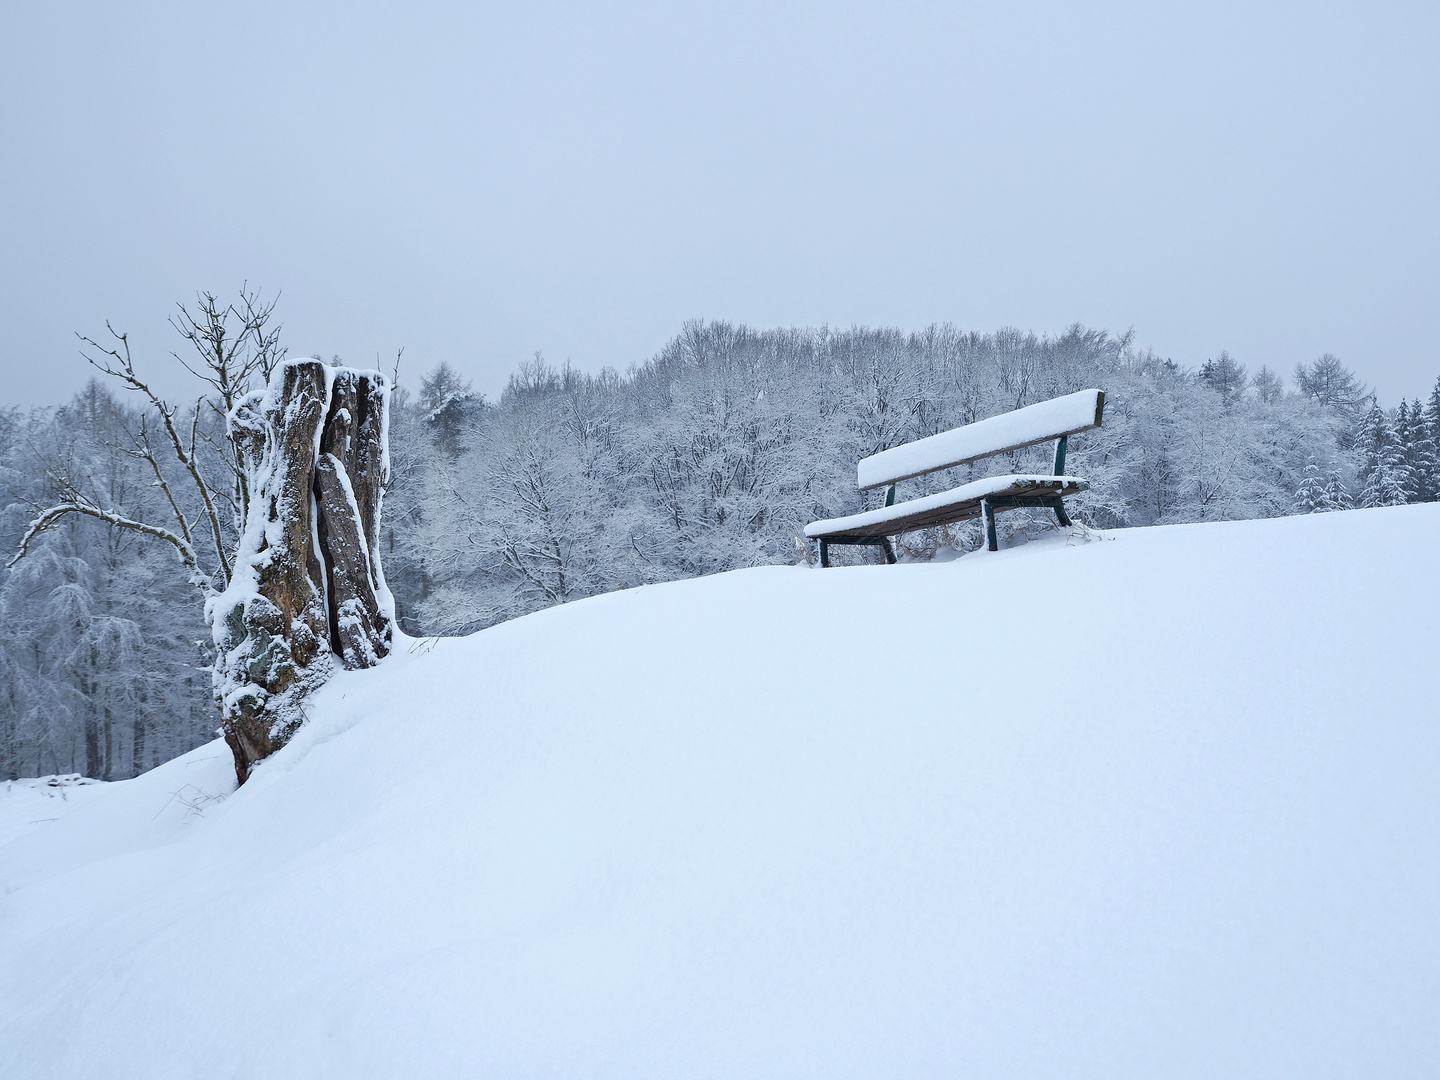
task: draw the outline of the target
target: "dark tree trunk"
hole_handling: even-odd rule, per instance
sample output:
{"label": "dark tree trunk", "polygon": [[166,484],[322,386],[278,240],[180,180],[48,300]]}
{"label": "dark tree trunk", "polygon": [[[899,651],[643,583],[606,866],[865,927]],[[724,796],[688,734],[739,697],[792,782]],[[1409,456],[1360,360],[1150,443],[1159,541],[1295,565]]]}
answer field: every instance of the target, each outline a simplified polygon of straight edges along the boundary
{"label": "dark tree trunk", "polygon": [[329,677],[337,656],[345,668],[369,668],[389,653],[394,610],[380,569],[378,539],[386,457],[385,437],[388,388],[381,373],[327,368],[318,360],[288,362],[277,368],[267,392],[244,400],[230,417],[250,465],[251,506],[230,589],[212,606],[211,619],[220,655],[215,677],[226,740],[234,753],[238,779],[243,783],[255,763],[284,745],[303,721],[303,699]]}
{"label": "dark tree trunk", "polygon": [[100,734],[99,727],[93,707],[87,703],[87,710],[84,725],[84,744],[86,761],[84,775],[97,779],[101,778],[103,766],[100,744]]}
{"label": "dark tree trunk", "polygon": [[146,717],[145,710],[146,700],[143,696],[135,711],[132,722],[132,737],[131,776],[138,776],[145,770],[144,761],[144,756],[146,745]]}
{"label": "dark tree trunk", "polygon": [[107,694],[106,703],[103,709],[103,734],[104,748],[103,771],[102,779],[109,781],[114,779],[115,740],[114,735],[113,715]]}

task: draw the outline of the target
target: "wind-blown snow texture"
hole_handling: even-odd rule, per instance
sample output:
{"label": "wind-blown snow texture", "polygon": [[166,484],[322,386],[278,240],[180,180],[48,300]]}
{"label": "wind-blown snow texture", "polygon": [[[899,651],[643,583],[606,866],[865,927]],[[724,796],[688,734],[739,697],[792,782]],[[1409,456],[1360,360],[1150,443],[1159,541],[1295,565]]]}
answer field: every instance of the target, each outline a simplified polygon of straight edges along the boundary
{"label": "wind-blown snow texture", "polygon": [[598,597],[397,655],[375,670],[341,673],[316,696],[312,722],[229,799],[229,754],[217,743],[121,784],[0,848],[0,1075],[7,1077],[1214,1077],[1435,1076],[1440,1065],[1440,730],[1434,710],[1437,505],[1128,531],[1087,543],[1081,533],[941,564],[835,569],[763,568]]}

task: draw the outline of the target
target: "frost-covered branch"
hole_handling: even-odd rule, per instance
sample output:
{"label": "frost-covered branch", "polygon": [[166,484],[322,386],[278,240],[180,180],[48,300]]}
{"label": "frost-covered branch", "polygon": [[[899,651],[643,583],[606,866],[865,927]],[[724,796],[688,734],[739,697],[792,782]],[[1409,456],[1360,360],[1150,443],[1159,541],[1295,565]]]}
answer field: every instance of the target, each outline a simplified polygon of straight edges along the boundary
{"label": "frost-covered branch", "polygon": [[170,530],[128,517],[98,504],[72,487],[67,489],[63,500],[40,511],[32,520],[22,538],[16,553],[7,563],[7,567],[13,567],[30,552],[31,546],[36,537],[60,524],[68,515],[77,514],[98,520],[118,528],[129,530],[162,540],[174,547],[182,563],[190,573],[190,580],[206,596],[211,595],[213,590],[198,564],[193,546],[182,536]]}

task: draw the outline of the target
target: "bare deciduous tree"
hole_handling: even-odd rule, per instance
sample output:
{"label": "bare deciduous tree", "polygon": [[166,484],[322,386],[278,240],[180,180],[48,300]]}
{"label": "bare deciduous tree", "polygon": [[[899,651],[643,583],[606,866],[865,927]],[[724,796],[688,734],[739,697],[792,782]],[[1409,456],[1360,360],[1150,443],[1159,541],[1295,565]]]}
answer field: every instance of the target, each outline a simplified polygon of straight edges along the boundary
{"label": "bare deciduous tree", "polygon": [[[81,334],[82,354],[92,366],[144,400],[137,423],[120,423],[127,444],[116,448],[147,463],[170,511],[168,521],[133,520],[108,503],[93,480],[65,459],[44,462],[55,496],[48,505],[38,506],[10,566],[28,554],[36,537],[75,514],[158,538],[174,547],[191,584],[206,598],[228,586],[232,569],[227,554],[248,508],[245,450],[229,433],[224,420],[258,375],[266,379],[283,356],[278,325],[272,325],[274,301],[262,302],[259,292],[244,287],[237,303],[223,306],[212,293],[200,293],[193,312],[182,303],[171,324],[194,347],[196,359],[176,358],[209,389],[187,411],[161,397],[136,369],[128,337],[107,324],[112,340],[107,345]],[[226,484],[213,483],[201,458],[209,450],[213,465],[227,472]],[[230,523],[222,522],[220,507],[230,506]]]}
{"label": "bare deciduous tree", "polygon": [[130,516],[105,497],[104,488],[68,455],[43,462],[54,499],[37,506],[10,566],[28,555],[37,537],[75,515],[161,540],[174,547],[189,582],[202,594],[217,653],[212,662],[216,699],[241,784],[256,762],[284,744],[299,724],[303,696],[328,677],[334,655],[347,667],[370,667],[389,652],[394,610],[379,564],[379,514],[388,465],[386,438],[389,385],[380,373],[328,367],[317,359],[285,363],[271,302],[242,287],[238,303],[223,306],[212,293],[200,293],[193,311],[182,304],[172,324],[194,353],[175,357],[206,389],[185,411],[161,397],[137,371],[127,335],[110,328],[111,343],[80,337],[91,365],[144,400],[133,422],[116,411],[115,423],[125,442],[112,448],[145,462],[168,512],[155,520]]}

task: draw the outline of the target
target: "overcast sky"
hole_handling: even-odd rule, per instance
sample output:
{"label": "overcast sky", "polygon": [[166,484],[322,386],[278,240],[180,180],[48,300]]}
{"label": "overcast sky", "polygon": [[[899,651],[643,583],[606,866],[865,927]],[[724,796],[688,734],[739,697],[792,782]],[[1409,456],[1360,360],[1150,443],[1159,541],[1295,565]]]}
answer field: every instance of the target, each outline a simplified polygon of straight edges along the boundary
{"label": "overcast sky", "polygon": [[148,370],[173,370],[166,313],[199,288],[232,294],[243,280],[283,294],[280,307],[290,351],[371,363],[406,346],[402,380],[447,359],[492,395],[535,349],[590,370],[644,361],[690,318],[729,319],[764,326],[826,323],[1060,331],[1072,321],[1123,332],[1189,366],[1227,349],[1244,363],[1282,370],[1331,350],[1377,387],[1385,403],[1427,392],[1440,370],[1435,319],[1440,282],[1440,4],[793,4],[641,5],[274,3],[78,3],[7,0],[0,16],[0,402],[59,401],[87,377],[72,334],[124,327]]}

